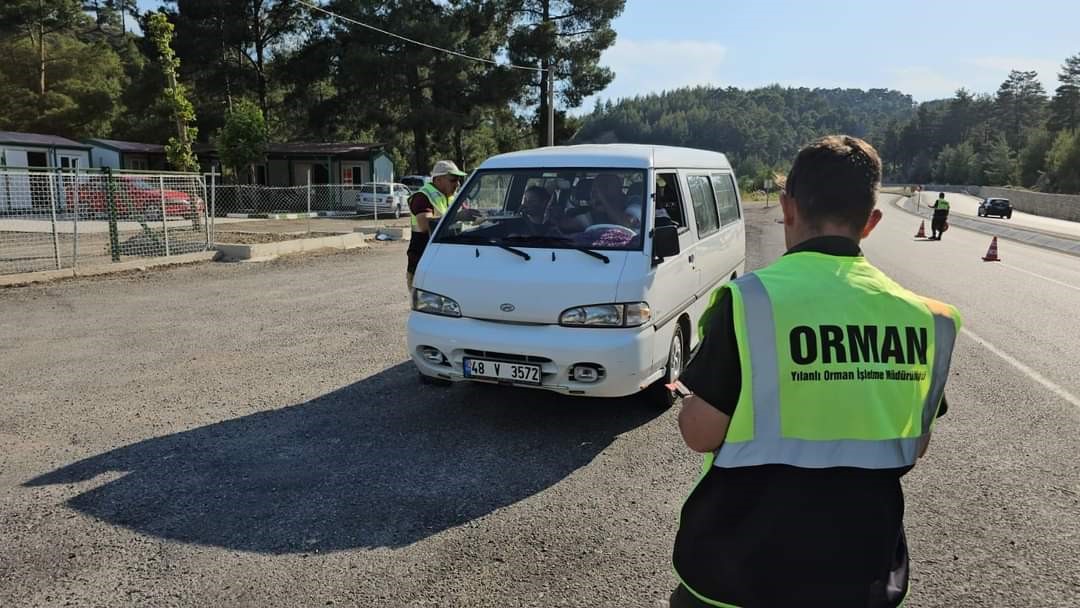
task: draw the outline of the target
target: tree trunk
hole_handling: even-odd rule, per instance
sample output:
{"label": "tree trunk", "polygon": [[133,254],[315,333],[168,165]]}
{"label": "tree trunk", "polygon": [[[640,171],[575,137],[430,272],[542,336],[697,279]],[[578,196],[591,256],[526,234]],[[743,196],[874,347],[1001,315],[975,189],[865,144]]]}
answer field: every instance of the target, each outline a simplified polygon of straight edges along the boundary
{"label": "tree trunk", "polygon": [[428,134],[426,125],[421,118],[426,103],[420,85],[419,67],[414,63],[408,70],[410,109],[414,116],[412,123],[412,129],[414,137],[414,150],[416,169],[419,173],[424,173],[430,170],[428,143]]}
{"label": "tree trunk", "polygon": [[225,44],[225,15],[222,7],[219,7],[218,20],[219,37],[221,57],[220,58],[221,63],[224,67],[224,72],[226,104],[227,111],[232,111],[233,107],[233,103],[231,91],[231,70],[229,69],[227,48]]}
{"label": "tree trunk", "polygon": [[268,119],[267,84],[265,74],[265,43],[263,35],[263,23],[261,17],[262,0],[255,0],[252,4],[253,35],[256,53],[256,62],[257,82],[260,108],[263,114],[264,119]]}
{"label": "tree trunk", "polygon": [[39,75],[39,95],[43,97],[46,92],[46,58],[45,37],[44,14],[43,0],[38,3],[42,12],[41,17],[42,21],[38,23],[39,29],[38,33],[39,61],[38,69]]}
{"label": "tree trunk", "polygon": [[455,161],[459,167],[465,166],[467,165],[465,157],[463,137],[463,129],[460,127],[455,127],[453,133],[455,153],[456,158]]}
{"label": "tree trunk", "polygon": [[[174,117],[178,134],[178,142],[187,143],[187,135],[186,123],[180,116],[174,112]],[[177,86],[176,71],[170,68],[166,70],[167,84],[168,88],[174,91],[174,95]]]}

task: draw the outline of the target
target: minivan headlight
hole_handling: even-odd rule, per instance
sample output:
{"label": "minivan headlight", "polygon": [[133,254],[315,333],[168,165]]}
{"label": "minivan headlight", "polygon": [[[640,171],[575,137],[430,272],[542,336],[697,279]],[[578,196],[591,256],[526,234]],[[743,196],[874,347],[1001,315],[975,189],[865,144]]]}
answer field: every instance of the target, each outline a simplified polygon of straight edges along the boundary
{"label": "minivan headlight", "polygon": [[413,294],[413,310],[425,313],[453,317],[460,317],[461,315],[459,304],[454,300],[441,295],[419,289],[414,289]]}
{"label": "minivan headlight", "polygon": [[651,310],[648,304],[644,302],[622,304],[607,304],[580,306],[568,309],[560,315],[559,323],[566,326],[585,327],[635,327],[647,323],[651,318]]}

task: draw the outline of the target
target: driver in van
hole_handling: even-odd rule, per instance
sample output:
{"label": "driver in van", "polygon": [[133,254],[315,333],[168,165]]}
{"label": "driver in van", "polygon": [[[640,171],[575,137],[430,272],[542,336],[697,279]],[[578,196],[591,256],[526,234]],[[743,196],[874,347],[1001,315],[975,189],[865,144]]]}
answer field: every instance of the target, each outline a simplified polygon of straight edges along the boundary
{"label": "driver in van", "polygon": [[525,220],[524,224],[529,235],[561,236],[561,232],[557,224],[557,212],[553,194],[543,187],[534,185],[526,189],[523,196],[521,207],[521,213]]}

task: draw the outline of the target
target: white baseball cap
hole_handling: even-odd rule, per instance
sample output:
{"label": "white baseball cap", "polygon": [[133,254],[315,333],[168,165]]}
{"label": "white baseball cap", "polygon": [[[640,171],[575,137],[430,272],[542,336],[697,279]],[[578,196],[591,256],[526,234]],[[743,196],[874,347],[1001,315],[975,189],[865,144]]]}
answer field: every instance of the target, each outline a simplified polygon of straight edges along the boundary
{"label": "white baseball cap", "polygon": [[465,177],[467,174],[459,169],[453,161],[447,160],[440,160],[435,164],[430,177],[436,177],[446,175],[452,175],[460,177]]}

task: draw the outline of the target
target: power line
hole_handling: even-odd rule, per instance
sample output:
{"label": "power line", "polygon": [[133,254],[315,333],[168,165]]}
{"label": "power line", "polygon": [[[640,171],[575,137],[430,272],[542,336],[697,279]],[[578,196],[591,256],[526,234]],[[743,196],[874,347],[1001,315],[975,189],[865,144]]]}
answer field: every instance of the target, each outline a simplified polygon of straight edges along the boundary
{"label": "power line", "polygon": [[296,0],[300,4],[339,20],[354,24],[403,41],[426,48],[481,63],[502,67],[548,74],[546,91],[547,109],[547,138],[549,147],[554,145],[554,67],[544,68],[518,65],[510,63],[500,63],[490,59],[479,57],[440,47],[406,37],[333,12],[305,0]]}
{"label": "power line", "polygon": [[420,46],[470,60],[500,67],[538,72],[550,71],[552,69],[518,65],[510,63],[502,63],[489,59],[470,55],[449,49],[447,49],[409,38],[362,22],[352,18],[337,14],[322,7],[303,0],[297,0],[298,3],[337,19],[360,26],[403,41]]}

